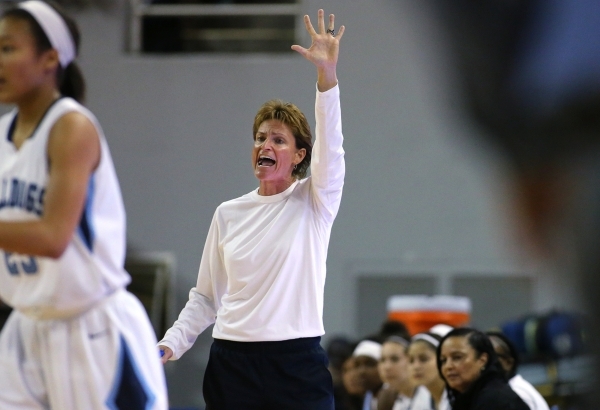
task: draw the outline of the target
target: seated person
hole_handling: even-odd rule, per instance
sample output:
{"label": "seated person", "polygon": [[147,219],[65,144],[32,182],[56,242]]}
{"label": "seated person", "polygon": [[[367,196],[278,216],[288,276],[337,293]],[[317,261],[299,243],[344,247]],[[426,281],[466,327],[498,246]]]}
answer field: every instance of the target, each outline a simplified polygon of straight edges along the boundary
{"label": "seated person", "polygon": [[512,341],[506,337],[502,332],[486,332],[491,341],[500,363],[505,372],[510,386],[532,410],[549,410],[549,407],[542,395],[536,390],[534,386],[517,373],[519,362],[519,355],[517,350]]}

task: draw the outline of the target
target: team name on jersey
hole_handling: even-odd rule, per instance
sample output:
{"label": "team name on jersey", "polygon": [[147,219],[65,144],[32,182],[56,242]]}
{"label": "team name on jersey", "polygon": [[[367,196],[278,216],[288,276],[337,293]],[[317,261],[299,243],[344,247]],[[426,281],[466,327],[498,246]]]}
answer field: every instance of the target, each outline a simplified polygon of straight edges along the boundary
{"label": "team name on jersey", "polygon": [[26,181],[15,178],[10,179],[2,179],[0,189],[0,211],[4,208],[20,208],[26,210],[27,212],[34,213],[42,216],[45,191],[45,188],[39,186],[35,183],[30,183]]}

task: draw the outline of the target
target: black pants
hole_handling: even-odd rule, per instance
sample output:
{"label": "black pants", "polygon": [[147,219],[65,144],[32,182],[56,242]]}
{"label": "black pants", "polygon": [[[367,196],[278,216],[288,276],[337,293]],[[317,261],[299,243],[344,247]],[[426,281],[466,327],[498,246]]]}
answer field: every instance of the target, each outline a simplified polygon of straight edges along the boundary
{"label": "black pants", "polygon": [[209,360],[204,378],[203,392],[207,410],[334,410],[332,378],[327,367],[328,361],[325,352],[320,345],[320,337],[315,337],[273,342],[237,342],[215,339],[211,347]]}

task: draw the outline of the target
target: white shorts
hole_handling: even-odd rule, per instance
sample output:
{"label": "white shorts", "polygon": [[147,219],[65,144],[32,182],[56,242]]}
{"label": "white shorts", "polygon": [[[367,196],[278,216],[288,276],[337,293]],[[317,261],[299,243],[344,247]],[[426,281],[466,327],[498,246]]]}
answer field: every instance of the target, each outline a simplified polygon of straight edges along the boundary
{"label": "white shorts", "polygon": [[82,315],[65,320],[34,320],[16,311],[12,312],[0,335],[0,410],[37,410],[42,409],[65,410],[167,410],[168,404],[165,377],[156,344],[156,337],[141,303],[130,293],[120,290]]}

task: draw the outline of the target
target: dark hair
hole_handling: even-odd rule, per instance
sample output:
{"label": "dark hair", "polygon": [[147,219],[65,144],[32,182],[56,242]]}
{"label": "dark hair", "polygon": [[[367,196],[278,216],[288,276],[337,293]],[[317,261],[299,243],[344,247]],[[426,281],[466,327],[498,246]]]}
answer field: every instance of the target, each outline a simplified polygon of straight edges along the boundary
{"label": "dark hair", "polygon": [[342,365],[348,358],[352,356],[356,344],[344,336],[336,336],[329,340],[326,348],[326,352],[330,363],[333,368],[341,369]]}
{"label": "dark hair", "polygon": [[477,359],[481,356],[481,354],[486,353],[488,357],[488,362],[486,365],[486,369],[492,364],[499,366],[498,360],[493,346],[488,336],[484,333],[476,329],[465,327],[460,327],[452,330],[445,335],[441,340],[437,350],[437,357],[438,367],[441,375],[441,360],[440,362],[441,347],[446,340],[451,337],[466,337],[468,344],[475,350]]}
{"label": "dark hair", "polygon": [[379,334],[384,340],[388,339],[391,336],[397,336],[402,338],[409,342],[410,338],[410,334],[406,326],[403,322],[396,320],[388,319],[382,323],[380,327]]}
{"label": "dark hair", "polygon": [[[72,98],[79,102],[83,102],[85,98],[85,81],[80,69],[74,61],[64,68],[59,64],[57,68],[56,79],[59,90],[62,95]],[[45,32],[33,16],[25,10],[16,7],[8,10],[2,15],[2,18],[13,18],[27,21],[30,27],[35,40],[38,53],[42,53],[53,48]],[[78,55],[80,40],[80,34],[76,22],[62,11],[60,7],[50,2],[45,2],[49,5],[62,17],[68,28],[73,40],[75,47],[75,54]]]}
{"label": "dark hair", "polygon": [[296,147],[300,149],[304,148],[306,152],[304,159],[298,164],[292,172],[292,176],[301,179],[305,177],[311,161],[312,145],[312,136],[308,122],[305,116],[294,104],[276,99],[268,101],[261,106],[255,117],[253,127],[253,138],[256,138],[256,134],[260,126],[264,121],[271,120],[278,120],[290,128],[295,139]]}
{"label": "dark hair", "polygon": [[510,379],[516,375],[517,371],[520,361],[519,353],[515,345],[506,335],[501,332],[495,331],[489,331],[485,333],[491,338],[495,338],[501,343],[499,343],[503,350],[513,361],[513,365],[511,369],[507,374],[508,379]]}
{"label": "dark hair", "polygon": [[[446,384],[450,403],[453,404],[459,396],[463,396],[462,401],[469,401],[473,393],[477,391],[492,378],[500,378],[506,382],[506,376],[499,362],[493,346],[489,338],[485,333],[473,328],[462,327],[452,329],[441,340],[436,352],[437,365],[440,376]],[[441,369],[442,365],[440,358],[442,346],[447,339],[453,337],[465,337],[469,345],[475,350],[477,359],[483,354],[487,354],[488,360],[481,372],[479,377],[470,388],[468,392],[460,393],[450,387],[444,377]]]}

